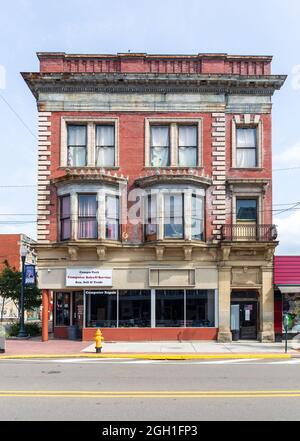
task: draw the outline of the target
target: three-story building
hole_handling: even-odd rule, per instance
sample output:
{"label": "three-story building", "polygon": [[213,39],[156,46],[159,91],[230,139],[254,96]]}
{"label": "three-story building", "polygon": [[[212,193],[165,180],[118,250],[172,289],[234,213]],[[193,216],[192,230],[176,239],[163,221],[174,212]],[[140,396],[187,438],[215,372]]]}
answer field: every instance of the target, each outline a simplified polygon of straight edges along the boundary
{"label": "three-story building", "polygon": [[[39,53],[40,72],[24,73],[23,77],[37,100],[39,115],[38,216],[38,252],[39,282],[43,292],[44,316],[46,322],[50,293],[54,300],[54,332],[56,337],[67,337],[69,326],[78,326],[84,340],[93,339],[96,328],[102,327],[106,340],[207,340],[232,341],[232,329],[240,339],[274,340],[273,254],[276,246],[277,232],[272,223],[272,94],[283,86],[286,76],[271,74],[271,56],[233,56],[225,54],[174,55],[121,54],[113,55],[68,55],[64,53]],[[47,325],[42,336],[47,340]]]}

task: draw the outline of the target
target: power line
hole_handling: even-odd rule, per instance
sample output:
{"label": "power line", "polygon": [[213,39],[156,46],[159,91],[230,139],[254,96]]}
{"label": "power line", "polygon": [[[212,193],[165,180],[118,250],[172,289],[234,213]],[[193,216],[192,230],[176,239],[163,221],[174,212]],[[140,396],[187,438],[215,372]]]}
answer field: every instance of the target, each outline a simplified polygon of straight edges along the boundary
{"label": "power line", "polygon": [[37,139],[37,138],[35,134],[33,133],[29,127],[22,118],[14,109],[9,103],[3,96],[4,95],[0,94],[0,97],[3,101],[10,109],[19,120],[21,123],[29,132],[35,139],[36,141]]}

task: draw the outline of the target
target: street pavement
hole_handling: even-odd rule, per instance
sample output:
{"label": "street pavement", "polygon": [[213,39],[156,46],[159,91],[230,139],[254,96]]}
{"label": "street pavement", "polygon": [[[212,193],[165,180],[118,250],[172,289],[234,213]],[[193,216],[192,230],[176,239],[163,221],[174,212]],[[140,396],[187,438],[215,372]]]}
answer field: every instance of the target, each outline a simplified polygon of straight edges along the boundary
{"label": "street pavement", "polygon": [[190,421],[223,420],[243,421],[256,420],[300,420],[300,359],[282,360],[243,360],[181,361],[68,359],[64,360],[0,360],[0,420],[20,421],[44,420],[65,421]]}

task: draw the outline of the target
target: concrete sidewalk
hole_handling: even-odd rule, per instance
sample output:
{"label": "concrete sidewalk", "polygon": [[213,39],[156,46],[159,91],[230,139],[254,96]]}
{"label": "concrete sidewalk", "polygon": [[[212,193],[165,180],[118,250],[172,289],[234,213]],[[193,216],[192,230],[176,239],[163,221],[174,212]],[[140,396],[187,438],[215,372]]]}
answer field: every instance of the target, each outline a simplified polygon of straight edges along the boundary
{"label": "concrete sidewalk", "polygon": [[215,342],[194,341],[190,342],[115,342],[117,343],[109,342],[103,344],[102,354],[95,355],[95,342],[89,342],[62,340],[51,340],[47,343],[43,343],[38,339],[32,339],[23,341],[13,340],[7,340],[6,352],[0,359],[15,358],[89,358],[127,358],[160,359],[199,359],[216,358],[220,359],[233,358],[288,358],[300,356],[300,353],[294,342],[289,343],[289,353],[285,355],[283,343],[273,343],[267,344],[255,342],[236,342],[229,344],[223,344]]}

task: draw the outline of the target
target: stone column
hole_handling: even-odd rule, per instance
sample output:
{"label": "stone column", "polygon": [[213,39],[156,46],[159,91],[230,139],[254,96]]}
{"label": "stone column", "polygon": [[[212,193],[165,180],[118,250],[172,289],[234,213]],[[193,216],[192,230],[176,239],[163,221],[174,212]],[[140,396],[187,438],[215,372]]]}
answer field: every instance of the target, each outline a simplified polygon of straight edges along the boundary
{"label": "stone column", "polygon": [[49,339],[48,325],[49,319],[49,291],[47,290],[43,290],[42,293],[42,341],[46,343]]}
{"label": "stone column", "polygon": [[218,343],[228,343],[232,341],[231,324],[231,267],[223,267],[219,269],[219,326]]}
{"label": "stone column", "polygon": [[274,321],[274,299],[273,276],[273,267],[262,267],[262,287],[260,301],[260,338],[261,342],[275,342]]}

